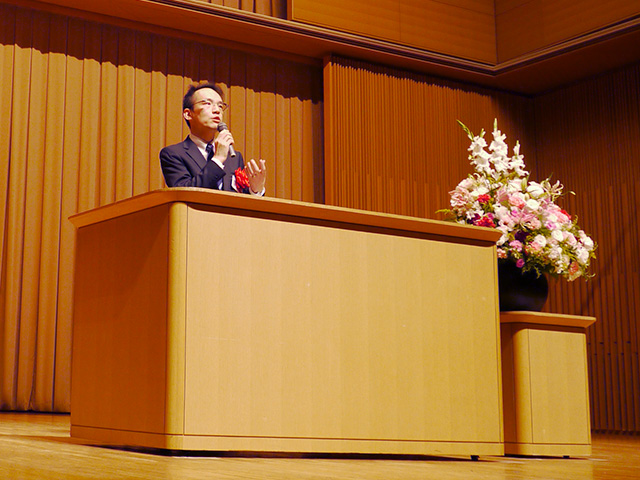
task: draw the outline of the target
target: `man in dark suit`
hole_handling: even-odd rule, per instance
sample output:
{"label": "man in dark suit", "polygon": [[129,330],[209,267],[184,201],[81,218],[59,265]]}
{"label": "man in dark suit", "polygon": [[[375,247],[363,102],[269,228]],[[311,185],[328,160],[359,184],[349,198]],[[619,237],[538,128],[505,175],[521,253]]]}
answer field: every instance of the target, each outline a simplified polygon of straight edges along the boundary
{"label": "man in dark suit", "polygon": [[183,142],[163,148],[160,153],[161,165],[166,184],[170,187],[198,187],[264,195],[265,191],[266,165],[264,159],[257,162],[253,159],[245,165],[241,153],[232,151],[233,137],[227,128],[218,132],[218,125],[222,122],[223,114],[227,107],[223,100],[223,91],[219,86],[209,82],[190,86],[183,99],[183,116],[190,129],[190,133]]}

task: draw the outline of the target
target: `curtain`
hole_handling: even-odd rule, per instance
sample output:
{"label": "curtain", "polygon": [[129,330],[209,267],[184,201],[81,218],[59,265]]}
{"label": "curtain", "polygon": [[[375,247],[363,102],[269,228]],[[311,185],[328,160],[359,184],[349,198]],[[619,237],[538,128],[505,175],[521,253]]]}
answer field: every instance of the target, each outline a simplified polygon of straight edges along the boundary
{"label": "curtain", "polygon": [[226,120],[234,134],[237,149],[247,158],[264,158],[268,164],[267,195],[287,199],[322,202],[323,139],[322,110],[322,68],[244,53],[200,43],[2,4],[0,8],[0,255],[0,410],[69,411],[70,367],[75,233],[68,217],[73,214],[164,186],[157,153],[164,145],[179,142],[189,133],[181,114],[182,95],[191,82],[210,79],[222,84],[230,107]]}

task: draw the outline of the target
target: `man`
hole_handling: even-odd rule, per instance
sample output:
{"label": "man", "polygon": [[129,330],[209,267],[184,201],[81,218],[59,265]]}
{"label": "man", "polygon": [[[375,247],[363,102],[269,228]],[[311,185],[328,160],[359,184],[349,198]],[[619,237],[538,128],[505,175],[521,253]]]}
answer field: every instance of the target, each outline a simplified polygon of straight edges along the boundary
{"label": "man", "polygon": [[218,132],[218,125],[222,122],[223,114],[227,107],[223,100],[223,91],[219,86],[209,82],[190,86],[183,99],[183,116],[191,132],[183,142],[163,148],[160,153],[161,165],[166,184],[170,187],[198,187],[264,195],[265,191],[266,165],[264,160],[257,162],[253,159],[245,166],[241,153],[232,151],[233,137],[227,128]]}

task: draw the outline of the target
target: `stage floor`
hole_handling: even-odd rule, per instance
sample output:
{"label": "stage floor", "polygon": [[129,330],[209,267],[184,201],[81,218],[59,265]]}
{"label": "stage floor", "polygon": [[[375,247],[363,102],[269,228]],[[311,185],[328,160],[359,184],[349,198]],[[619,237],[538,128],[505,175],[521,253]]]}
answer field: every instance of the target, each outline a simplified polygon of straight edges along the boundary
{"label": "stage floor", "polygon": [[198,479],[276,479],[280,480],[343,479],[373,480],[478,479],[541,480],[640,479],[640,436],[593,435],[593,456],[586,458],[569,458],[480,457],[479,461],[473,461],[466,457],[377,458],[317,458],[177,457],[92,446],[69,438],[70,423],[68,415],[13,413],[0,413],[0,479],[40,480],[47,479]]}

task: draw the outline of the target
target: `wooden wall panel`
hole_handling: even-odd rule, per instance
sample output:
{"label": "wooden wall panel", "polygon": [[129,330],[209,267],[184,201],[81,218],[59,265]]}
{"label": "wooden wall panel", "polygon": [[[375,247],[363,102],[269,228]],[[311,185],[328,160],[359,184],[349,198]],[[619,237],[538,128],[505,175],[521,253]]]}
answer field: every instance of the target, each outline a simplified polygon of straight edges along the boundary
{"label": "wooden wall panel", "polygon": [[357,61],[334,57],[325,65],[325,128],[326,202],[335,205],[428,218],[443,218],[435,211],[449,206],[449,192],[472,171],[468,158],[469,139],[457,123],[458,118],[477,134],[483,129],[491,131],[496,117],[511,146],[520,139],[525,160],[533,165],[535,159],[532,120],[532,105],[526,98],[476,88]]}
{"label": "wooden wall panel", "polygon": [[588,344],[593,428],[601,431],[640,432],[640,365],[638,357],[640,318],[640,256],[637,246],[640,230],[638,215],[640,208],[640,163],[637,158],[640,147],[640,64],[597,78],[535,99],[538,169],[550,173],[565,184],[565,189],[575,191],[577,196],[566,195],[566,210],[578,216],[580,225],[591,234],[599,246],[594,264],[595,278],[588,282],[553,282],[548,310],[570,314],[593,315],[599,320],[588,331]]}
{"label": "wooden wall panel", "polygon": [[495,0],[497,56],[498,62],[504,62],[571,39],[637,16],[640,12],[640,3],[636,1],[622,0],[611,0],[604,2],[597,0]]}
{"label": "wooden wall panel", "polygon": [[[0,409],[68,411],[72,281],[75,234],[67,218],[74,213],[165,186],[157,156],[162,146],[181,141],[188,131],[181,114],[182,95],[191,82],[212,78],[224,87],[231,107],[226,121],[235,135],[237,148],[248,158],[264,158],[268,165],[267,194],[274,197],[322,203],[323,128],[322,119],[322,73],[319,68],[135,30],[0,4],[0,199]],[[275,130],[286,125],[286,136]]]}
{"label": "wooden wall panel", "polygon": [[492,64],[496,62],[494,5],[491,0],[360,0],[347,2],[338,0],[291,0],[289,18],[296,21],[317,25],[345,32],[381,39],[414,47]]}

